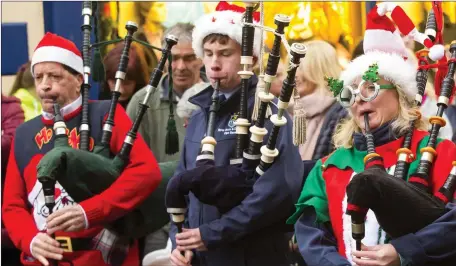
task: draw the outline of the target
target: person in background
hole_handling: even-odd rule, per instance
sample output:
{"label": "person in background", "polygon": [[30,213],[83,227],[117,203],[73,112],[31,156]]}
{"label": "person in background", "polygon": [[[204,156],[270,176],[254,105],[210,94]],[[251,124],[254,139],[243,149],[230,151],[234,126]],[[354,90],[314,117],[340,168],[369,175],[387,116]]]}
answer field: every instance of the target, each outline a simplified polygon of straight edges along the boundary
{"label": "person in background", "polygon": [[[2,94],[1,99],[1,138],[2,142],[1,151],[1,156],[2,166],[1,173],[2,189],[1,194],[3,200],[3,194],[4,182],[6,174],[6,169],[8,162],[10,150],[15,131],[18,126],[24,122],[24,113],[21,107],[21,101],[17,98],[13,96],[6,96]],[[2,261],[3,265],[20,265],[20,252],[14,245],[9,237],[2,220],[1,235]]]}
{"label": "person in background", "polygon": [[[306,122],[306,141],[299,145],[299,152],[304,165],[307,170],[311,169],[317,160],[328,155],[335,150],[332,138],[340,121],[347,117],[348,113],[336,100],[332,95],[328,88],[325,80],[325,76],[338,77],[342,70],[335,48],[327,42],[319,40],[315,40],[305,43],[308,51],[305,60],[302,60],[296,74],[296,89],[300,97],[294,101],[288,109],[292,115],[300,109],[304,110]],[[306,265],[299,253],[296,243],[296,238],[293,236],[290,242],[291,256],[298,265]],[[304,174],[305,179],[309,171]]]}
{"label": "person in background", "polygon": [[[274,96],[279,97],[282,88],[283,80],[285,79],[286,75],[286,67],[287,63],[285,62],[286,54],[282,54],[280,59],[277,70],[276,75],[271,84],[270,91]],[[267,64],[269,56],[269,54],[265,53],[263,57],[263,65],[265,71]],[[253,72],[257,75],[261,75],[259,65],[261,64],[256,64],[254,67]]]}
{"label": "person in background", "polygon": [[[149,78],[148,66],[146,60],[144,48],[140,45],[134,42],[130,46],[129,59],[125,79],[122,83],[120,89],[121,95],[119,98],[119,104],[126,109],[128,104],[132,98],[134,94],[148,84]],[[115,75],[117,71],[124,45],[124,43],[117,43],[114,48],[108,52],[104,58],[103,63],[105,70],[105,76],[104,93],[107,97],[107,99],[111,99],[110,92],[114,91],[116,82]],[[106,96],[102,96],[103,99]],[[109,88],[109,91],[106,89]]]}
{"label": "person in background", "polygon": [[[158,162],[168,162],[179,160],[180,152],[167,155],[165,147],[167,129],[167,125],[170,113],[170,104],[174,104],[178,103],[186,90],[197,84],[202,84],[205,88],[204,82],[205,78],[200,71],[202,64],[201,60],[197,59],[191,45],[193,25],[188,23],[179,23],[166,30],[164,36],[173,35],[178,38],[178,43],[172,47],[171,51],[172,57],[171,67],[172,71],[172,83],[170,88],[170,76],[165,72],[155,91],[152,92],[148,103],[149,107],[144,115],[138,131],[154,154]],[[140,258],[156,250],[165,248],[167,243],[169,231],[169,225],[167,225],[145,237],[145,239],[140,239]],[[142,88],[134,95],[127,107],[127,114],[134,121],[140,107],[139,103],[143,100],[147,92],[146,88]],[[176,109],[175,107],[173,113],[179,140],[179,147],[182,147],[185,135],[184,119],[176,114]],[[170,89],[173,97],[169,98]]]}
{"label": "person in background", "polygon": [[[194,112],[200,109],[200,107],[190,102],[189,99],[203,90],[209,86],[208,83],[200,82],[185,91],[177,105],[176,112],[179,117],[184,120],[184,128],[186,128],[188,124],[190,118]],[[143,266],[170,266],[172,265],[169,259],[171,251],[171,240],[169,238],[165,249],[153,249],[153,239],[147,239],[150,240],[146,243],[146,247],[144,257],[142,263]],[[169,230],[168,226],[160,231],[168,236]]]}
{"label": "person in background", "polygon": [[17,98],[13,96],[6,96],[2,94],[1,97],[1,130],[2,148],[1,152],[2,156],[2,169],[1,173],[2,181],[2,196],[3,194],[3,186],[10,149],[15,132],[16,128],[23,123],[25,118],[24,113],[21,107],[21,101]]}
{"label": "person in background", "polygon": [[30,66],[31,62],[29,61],[21,66],[18,71],[10,93],[10,95],[14,96],[19,99],[21,103],[21,107],[24,113],[25,121],[27,121],[41,114],[42,108],[38,97],[36,93],[33,77],[31,73]]}
{"label": "person in background", "polygon": [[[153,91],[148,103],[149,107],[144,115],[143,119],[138,131],[142,136],[154,154],[158,162],[177,161],[179,158],[180,152],[173,154],[166,154],[165,149],[165,142],[167,130],[166,125],[168,121],[170,113],[169,109],[171,101],[174,104],[178,103],[186,90],[197,84],[206,80],[205,75],[200,70],[202,66],[201,60],[197,59],[191,45],[192,37],[193,25],[189,23],[179,23],[166,30],[164,36],[173,35],[178,38],[178,43],[172,47],[171,51],[172,57],[171,67],[172,71],[172,99],[169,98],[170,92],[170,77],[166,72],[162,77],[155,91]],[[143,99],[147,92],[146,88],[142,88],[135,94],[127,107],[127,112],[131,120],[135,118],[139,109],[139,104]],[[179,139],[179,147],[182,147],[185,134],[184,121],[176,114],[175,107],[173,112]],[[167,244],[165,240],[163,247]]]}
{"label": "person in background", "polygon": [[188,122],[193,112],[200,109],[198,105],[192,104],[189,100],[189,99],[203,90],[209,86],[209,83],[203,82],[199,82],[193,86],[189,89],[185,91],[178,103],[177,105],[176,112],[178,116],[184,120],[184,127],[186,128],[188,124]]}
{"label": "person in background", "polygon": [[332,95],[328,88],[325,80],[325,76],[338,77],[342,69],[338,62],[336,51],[329,43],[319,40],[315,40],[305,43],[308,50],[305,60],[302,60],[297,72],[296,83],[296,88],[300,97],[294,104],[294,108],[303,108],[306,114],[307,125],[306,136],[306,142],[299,147],[299,149],[302,160],[317,160],[331,153],[335,148],[331,140],[336,127],[340,120],[346,117],[348,113],[336,100]]}

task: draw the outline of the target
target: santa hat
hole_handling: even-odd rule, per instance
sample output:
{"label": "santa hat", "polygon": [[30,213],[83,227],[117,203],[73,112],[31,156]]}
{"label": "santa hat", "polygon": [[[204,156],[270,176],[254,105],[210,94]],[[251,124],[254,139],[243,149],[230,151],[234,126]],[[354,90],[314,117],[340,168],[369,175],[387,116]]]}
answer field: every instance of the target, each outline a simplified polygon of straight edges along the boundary
{"label": "santa hat", "polygon": [[[221,34],[226,35],[240,44],[242,44],[242,17],[245,10],[244,8],[234,5],[229,4],[223,1],[217,5],[215,12],[204,15],[196,21],[192,36],[192,46],[198,58],[203,58],[203,42],[204,38],[211,34]],[[255,27],[254,44],[254,48],[253,52],[254,56],[258,57],[261,49],[262,43],[260,43],[261,35],[261,30]],[[253,17],[253,22],[258,23],[261,15],[257,12],[254,12]]]}
{"label": "santa hat", "polygon": [[[399,86],[409,97],[414,98],[416,93],[416,67],[411,60],[407,60],[409,55],[400,34],[410,36],[415,40],[430,49],[429,56],[432,60],[437,60],[444,56],[444,49],[442,45],[434,45],[430,39],[425,34],[418,32],[413,23],[401,7],[389,2],[385,2],[376,5],[367,16],[367,21],[363,44],[364,55],[358,57],[349,64],[346,70],[340,75],[345,85],[351,85],[364,74],[370,65],[377,63],[379,75],[383,77],[387,80]],[[391,12],[392,21],[384,14]],[[398,29],[396,31],[395,23]]]}
{"label": "santa hat", "polygon": [[37,46],[32,57],[31,64],[31,71],[33,76],[33,70],[35,64],[43,62],[57,62],[67,66],[73,69],[79,73],[83,75],[83,61],[82,56],[76,45],[71,41],[55,34],[47,32]]}

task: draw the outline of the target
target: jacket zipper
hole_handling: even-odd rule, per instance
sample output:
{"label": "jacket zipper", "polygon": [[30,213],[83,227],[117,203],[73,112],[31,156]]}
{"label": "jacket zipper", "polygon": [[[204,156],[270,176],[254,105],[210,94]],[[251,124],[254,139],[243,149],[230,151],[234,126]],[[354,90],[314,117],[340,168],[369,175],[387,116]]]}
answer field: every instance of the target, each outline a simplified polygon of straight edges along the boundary
{"label": "jacket zipper", "polygon": [[[198,200],[199,202],[200,211],[199,216],[199,223],[198,227],[203,224],[203,217],[204,207],[202,202]],[[201,266],[206,265],[205,259],[203,253],[202,255],[201,252],[199,257],[201,261]],[[206,127],[207,129],[208,121],[208,111],[207,113],[205,108],[203,109],[205,114]],[[203,132],[205,132],[204,135],[206,135],[206,130]]]}

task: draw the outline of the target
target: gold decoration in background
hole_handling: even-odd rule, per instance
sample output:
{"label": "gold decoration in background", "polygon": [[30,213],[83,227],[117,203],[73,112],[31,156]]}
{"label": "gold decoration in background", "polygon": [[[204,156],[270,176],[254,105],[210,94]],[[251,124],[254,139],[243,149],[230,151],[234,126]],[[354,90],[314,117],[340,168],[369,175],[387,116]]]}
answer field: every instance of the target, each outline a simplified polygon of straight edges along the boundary
{"label": "gold decoration in background", "polygon": [[[360,40],[362,40],[364,32],[366,15],[366,2],[338,2],[334,1],[318,2],[309,1],[297,2],[268,2],[264,1],[264,20],[267,27],[275,28],[274,19],[275,14],[284,14],[292,17],[290,26],[286,28],[286,37],[290,42],[314,39],[319,39],[327,41],[336,47],[345,58],[347,53],[351,53]],[[118,2],[120,11],[117,15],[117,2],[110,2],[111,16],[115,22],[118,14],[119,16],[118,32],[121,37],[126,35],[125,25],[126,21],[131,20],[137,22],[151,44],[160,47],[164,29],[162,25],[168,12],[166,2]],[[425,22],[427,14],[431,7],[431,1],[426,2],[394,2],[401,6],[410,17],[415,25]],[[456,1],[447,1],[442,3],[443,10],[452,23],[456,23]],[[203,2],[204,13],[212,13],[219,2]],[[274,37],[272,33],[267,33],[265,43],[268,47],[272,47]],[[244,2],[236,1],[228,1],[232,4],[245,6]]]}
{"label": "gold decoration in background", "polygon": [[[218,4],[218,2],[203,2],[204,13],[206,14],[211,13],[215,11],[216,7]],[[241,1],[241,5],[242,7],[242,3]]]}
{"label": "gold decoration in background", "polygon": [[[111,16],[114,21],[118,21],[118,34],[122,39],[127,33],[125,26],[128,21],[133,21],[137,23],[139,27],[138,31],[144,34],[150,44],[161,48],[161,41],[163,36],[164,28],[162,24],[166,19],[167,10],[166,7],[166,2],[142,2],[144,1],[126,2],[120,1],[118,2],[109,2],[111,12]],[[119,14],[117,14],[117,3],[119,7]]]}
{"label": "gold decoration in background", "polygon": [[[427,19],[427,15],[430,10],[432,6],[432,1],[420,2],[409,2],[395,1],[394,3],[401,6],[407,14],[411,19],[414,24],[417,25],[423,22],[425,23]],[[448,17],[449,21],[445,21],[454,24],[456,23],[456,1],[442,1],[442,7],[443,11]],[[382,0],[378,2],[383,2]]]}
{"label": "gold decoration in background", "polygon": [[[277,27],[274,23],[274,16],[277,14],[284,14],[292,17],[290,26],[285,29],[286,38],[291,42],[308,40],[313,39],[319,39],[327,41],[336,46],[341,40],[346,49],[351,51],[362,36],[363,32],[360,22],[361,7],[360,2],[264,2],[264,17],[265,25],[272,28]],[[265,43],[271,49],[274,37],[272,33],[267,33]],[[244,2],[232,1],[231,4],[235,4],[240,6],[244,6]],[[215,9],[216,2],[214,6],[209,12]]]}
{"label": "gold decoration in background", "polygon": [[335,47],[339,58],[339,62],[343,68],[347,65],[350,59],[350,51],[352,51],[362,36],[362,30],[359,21],[361,9],[359,2],[300,2],[293,3],[294,7],[288,15],[291,15],[292,19],[289,27],[286,28],[286,38],[292,41],[304,41],[317,39],[326,41]]}
{"label": "gold decoration in background", "polygon": [[[410,18],[415,26],[416,25],[417,25],[424,20],[425,22],[427,18],[427,13],[430,8],[431,8],[432,2],[392,2],[400,6],[404,11]],[[425,12],[425,7],[427,3],[428,5]],[[391,18],[391,13],[387,15]],[[378,3],[383,2],[385,1],[379,1],[380,2]]]}
{"label": "gold decoration in background", "polygon": [[444,11],[448,16],[451,23],[456,24],[456,1],[447,1],[442,3],[442,7]]}

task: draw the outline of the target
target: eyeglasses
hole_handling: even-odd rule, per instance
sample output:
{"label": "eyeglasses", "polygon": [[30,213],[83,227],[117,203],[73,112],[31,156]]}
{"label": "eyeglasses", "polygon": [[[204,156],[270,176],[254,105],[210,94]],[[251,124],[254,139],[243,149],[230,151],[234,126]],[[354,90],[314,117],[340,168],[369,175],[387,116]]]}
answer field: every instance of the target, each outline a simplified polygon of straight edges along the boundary
{"label": "eyeglasses", "polygon": [[379,85],[378,83],[374,82],[374,83],[364,80],[362,80],[358,86],[352,85],[344,86],[343,88],[337,96],[339,101],[341,105],[347,108],[353,105],[357,96],[359,96],[362,101],[368,102],[373,101],[378,95],[381,89],[394,89],[397,87],[392,84]]}
{"label": "eyeglasses", "polygon": [[355,101],[356,96],[359,96],[362,101],[368,102],[373,101],[378,95],[381,89],[394,89],[397,87],[392,84],[387,84],[381,85],[376,82],[380,80],[378,72],[379,66],[375,63],[370,65],[362,77],[362,81],[360,82],[358,86],[354,85],[348,85],[344,86],[344,81],[340,80],[330,77],[325,77],[325,79],[328,83],[329,89],[343,106],[347,108],[353,105]]}

